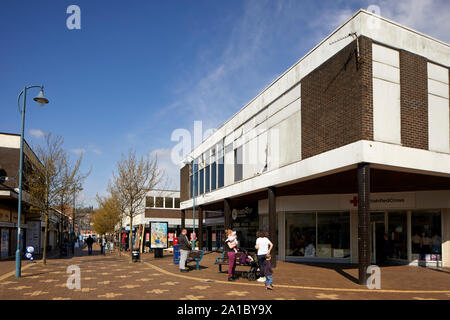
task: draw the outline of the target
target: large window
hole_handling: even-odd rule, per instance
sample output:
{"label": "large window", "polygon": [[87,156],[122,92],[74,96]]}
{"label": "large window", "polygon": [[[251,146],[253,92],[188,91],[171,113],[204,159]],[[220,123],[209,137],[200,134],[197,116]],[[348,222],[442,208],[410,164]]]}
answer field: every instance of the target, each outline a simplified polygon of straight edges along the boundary
{"label": "large window", "polygon": [[236,182],[242,180],[243,174],[243,159],[242,146],[237,148],[234,151],[234,181]]}
{"label": "large window", "polygon": [[388,252],[384,252],[388,258],[397,259],[407,259],[407,216],[406,212],[388,212],[388,236],[386,240],[387,242],[387,247],[385,244],[384,248],[377,248],[377,251],[383,249]]}
{"label": "large window", "polygon": [[154,207],[154,198],[153,196],[150,196],[146,197],[146,207]]}
{"label": "large window", "polygon": [[173,208],[173,198],[169,197],[165,197],[165,208]]}
{"label": "large window", "polygon": [[327,258],[346,258],[350,257],[350,220],[348,212],[332,212],[328,213],[286,213],[286,256],[312,257]]}
{"label": "large window", "polygon": [[205,169],[205,192],[209,192],[210,190],[210,166],[207,166]]}
{"label": "large window", "polygon": [[157,205],[154,205],[158,208],[163,208],[164,206],[163,197],[156,197],[155,204]]}
{"label": "large window", "polygon": [[412,235],[411,239],[412,243],[412,248],[413,260],[436,261],[440,261],[442,258],[441,254],[442,250],[442,232],[441,215],[440,211],[413,211],[411,217]]}
{"label": "large window", "polygon": [[218,188],[220,188],[224,186],[224,157],[220,157],[218,161]]}
{"label": "large window", "polygon": [[215,190],[216,188],[216,171],[217,169],[216,162],[215,162],[211,164],[211,191]]}
{"label": "large window", "polygon": [[204,169],[202,169],[200,170],[199,179],[200,189],[199,194],[203,194],[204,192]]}
{"label": "large window", "polygon": [[180,208],[180,198],[175,198],[175,208]]}

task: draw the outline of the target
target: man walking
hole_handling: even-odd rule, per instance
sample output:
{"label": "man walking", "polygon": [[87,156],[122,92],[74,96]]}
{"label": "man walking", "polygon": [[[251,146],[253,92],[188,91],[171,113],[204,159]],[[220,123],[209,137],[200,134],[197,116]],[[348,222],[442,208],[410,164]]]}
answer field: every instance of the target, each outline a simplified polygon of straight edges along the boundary
{"label": "man walking", "polygon": [[90,234],[89,237],[85,240],[88,247],[88,254],[91,255],[92,255],[92,248],[94,240],[93,239]]}
{"label": "man walking", "polygon": [[185,272],[189,271],[185,269],[185,266],[188,255],[192,248],[188,239],[186,235],[187,234],[187,230],[182,228],[182,232],[178,238],[180,253],[180,257],[179,264],[180,272]]}

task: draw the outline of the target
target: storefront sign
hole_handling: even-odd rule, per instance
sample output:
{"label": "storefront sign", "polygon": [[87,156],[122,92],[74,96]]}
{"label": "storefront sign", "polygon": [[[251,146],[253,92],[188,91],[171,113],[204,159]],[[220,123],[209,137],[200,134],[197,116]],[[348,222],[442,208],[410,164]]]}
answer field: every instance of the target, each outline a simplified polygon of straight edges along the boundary
{"label": "storefront sign", "polygon": [[[17,212],[13,212],[12,222],[17,223],[18,221],[18,214]],[[21,224],[24,224],[25,220],[25,216],[22,212],[21,217]]]}
{"label": "storefront sign", "polygon": [[[415,193],[397,193],[393,194],[385,193],[370,193],[370,210],[398,209],[402,209],[415,208]],[[357,209],[358,205],[358,199],[357,195],[352,195],[350,196],[343,196],[341,200],[341,207],[344,209]]]}
{"label": "storefront sign", "polygon": [[9,241],[9,230],[7,229],[1,229],[1,242],[0,255],[3,257],[8,255]]}
{"label": "storefront sign", "polygon": [[168,223],[166,222],[151,222],[150,224],[151,236],[151,241],[150,245],[152,249],[160,248],[167,249],[168,247]]}

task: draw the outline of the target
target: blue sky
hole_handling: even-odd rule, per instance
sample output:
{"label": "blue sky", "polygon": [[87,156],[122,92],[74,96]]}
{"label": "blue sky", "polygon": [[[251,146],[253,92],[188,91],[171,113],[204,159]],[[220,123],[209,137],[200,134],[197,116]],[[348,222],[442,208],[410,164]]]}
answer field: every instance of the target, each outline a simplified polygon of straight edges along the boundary
{"label": "blue sky", "polygon": [[[32,146],[43,142],[40,132],[51,132],[64,137],[64,147],[76,158],[82,151],[84,155],[83,168],[86,172],[92,166],[92,172],[85,183],[82,197],[84,204],[94,204],[95,193],[104,194],[108,181],[120,156],[131,148],[135,148],[139,154],[158,154],[162,168],[166,170],[171,188],[179,188],[178,167],[170,161],[170,151],[177,143],[171,140],[171,133],[179,127],[192,131],[195,119],[203,121],[203,129],[217,128],[358,9],[378,4],[381,15],[450,43],[450,2],[442,0],[366,1],[310,1],[228,0],[202,1],[198,0],[166,1],[135,0],[123,1],[78,0],[26,1],[3,0],[0,9],[0,91],[2,95],[0,132],[20,133],[20,117],[16,106],[17,95],[25,85],[44,84],[46,94],[51,103],[41,109],[30,100],[38,91],[29,92],[26,122],[26,139]],[[69,30],[66,26],[67,6],[77,4],[81,10],[81,30]]]}

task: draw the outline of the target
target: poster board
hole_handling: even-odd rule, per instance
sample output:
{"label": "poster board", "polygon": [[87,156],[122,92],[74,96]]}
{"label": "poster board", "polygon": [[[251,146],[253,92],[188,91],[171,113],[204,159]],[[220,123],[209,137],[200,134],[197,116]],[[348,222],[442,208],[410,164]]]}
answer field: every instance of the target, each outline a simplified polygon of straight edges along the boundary
{"label": "poster board", "polygon": [[168,222],[150,222],[150,233],[151,237],[150,246],[153,249],[159,249],[157,248],[167,249],[168,247]]}
{"label": "poster board", "polygon": [[0,244],[1,242],[1,248],[0,253],[1,257],[5,257],[8,256],[9,240],[9,230],[5,228],[2,228],[1,231],[1,239]]}

